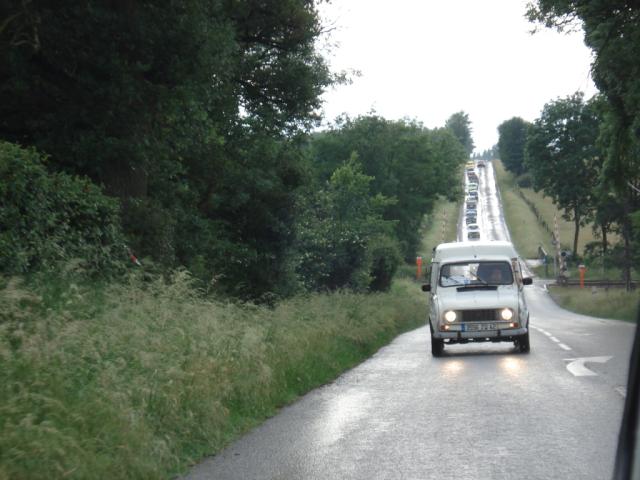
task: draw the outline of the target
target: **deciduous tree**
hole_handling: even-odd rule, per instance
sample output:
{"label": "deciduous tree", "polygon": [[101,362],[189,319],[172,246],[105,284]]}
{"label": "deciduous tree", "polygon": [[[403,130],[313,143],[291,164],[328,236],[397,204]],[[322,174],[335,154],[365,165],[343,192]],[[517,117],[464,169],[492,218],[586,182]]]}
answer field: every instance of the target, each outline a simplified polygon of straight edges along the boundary
{"label": "deciduous tree", "polygon": [[580,228],[592,216],[595,205],[593,190],[594,180],[597,176],[597,162],[602,155],[596,144],[599,131],[600,120],[594,101],[584,102],[582,92],[577,93],[564,99],[559,99],[545,105],[541,115],[530,128],[526,147],[525,164],[527,169],[532,175],[534,188],[538,190],[542,189],[563,210],[565,219],[574,221],[575,227],[573,250],[576,255]]}
{"label": "deciduous tree", "polygon": [[519,117],[514,117],[502,123],[498,126],[499,139],[498,144],[500,159],[506,169],[518,175],[524,173],[524,153],[529,123]]}
{"label": "deciduous tree", "polygon": [[445,128],[450,129],[463,146],[468,156],[470,156],[474,149],[474,144],[472,134],[471,121],[470,121],[467,113],[461,111],[451,115],[445,124]]}

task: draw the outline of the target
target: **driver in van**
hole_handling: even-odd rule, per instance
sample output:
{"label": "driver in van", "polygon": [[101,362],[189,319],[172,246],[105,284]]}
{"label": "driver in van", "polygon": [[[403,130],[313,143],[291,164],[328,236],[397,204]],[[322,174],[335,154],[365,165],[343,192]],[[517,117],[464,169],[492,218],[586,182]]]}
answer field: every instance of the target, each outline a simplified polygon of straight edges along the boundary
{"label": "driver in van", "polygon": [[489,272],[484,274],[484,278],[486,282],[491,283],[495,283],[499,284],[504,282],[505,280],[504,274],[503,270],[502,265],[491,265],[489,268]]}
{"label": "driver in van", "polygon": [[488,282],[491,283],[495,283],[499,284],[503,282],[503,271],[500,265],[494,265],[491,270],[488,278]]}

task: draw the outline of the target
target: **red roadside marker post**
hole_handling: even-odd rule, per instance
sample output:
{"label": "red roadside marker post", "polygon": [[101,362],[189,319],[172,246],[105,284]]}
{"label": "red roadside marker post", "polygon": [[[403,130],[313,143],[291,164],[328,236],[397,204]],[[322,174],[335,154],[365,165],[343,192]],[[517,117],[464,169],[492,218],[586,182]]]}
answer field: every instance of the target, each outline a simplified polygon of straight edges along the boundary
{"label": "red roadside marker post", "polygon": [[416,272],[416,279],[420,279],[421,275],[422,259],[422,258],[423,257],[419,256],[417,257],[416,258],[416,265],[417,269]]}
{"label": "red roadside marker post", "polygon": [[585,278],[586,266],[582,264],[578,266],[579,272],[580,284],[580,288],[583,289],[584,287],[584,280]]}

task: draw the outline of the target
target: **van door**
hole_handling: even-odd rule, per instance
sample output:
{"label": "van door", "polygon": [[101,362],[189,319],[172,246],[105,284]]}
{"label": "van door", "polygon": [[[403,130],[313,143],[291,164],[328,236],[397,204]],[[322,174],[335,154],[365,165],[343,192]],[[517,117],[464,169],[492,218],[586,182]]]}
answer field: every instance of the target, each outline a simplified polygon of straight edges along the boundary
{"label": "van door", "polygon": [[518,300],[520,316],[520,321],[525,322],[529,317],[528,306],[527,306],[524,294],[524,286],[522,280],[523,277],[522,272],[521,264],[519,259],[515,258],[516,259],[512,259],[512,263],[516,279],[518,296]]}
{"label": "van door", "polygon": [[431,288],[430,292],[429,313],[429,317],[431,321],[434,331],[437,330],[438,308],[436,300],[438,286],[439,268],[439,263],[431,263],[430,280],[430,284]]}

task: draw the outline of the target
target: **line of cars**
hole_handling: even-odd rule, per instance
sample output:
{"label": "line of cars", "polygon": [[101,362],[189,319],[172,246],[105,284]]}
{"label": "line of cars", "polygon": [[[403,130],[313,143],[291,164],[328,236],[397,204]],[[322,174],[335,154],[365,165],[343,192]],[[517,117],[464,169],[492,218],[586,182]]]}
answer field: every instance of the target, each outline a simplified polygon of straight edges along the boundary
{"label": "line of cars", "polygon": [[519,352],[526,353],[530,352],[529,329],[529,312],[524,293],[524,286],[532,284],[532,279],[524,276],[523,262],[511,242],[481,239],[477,221],[482,218],[479,214],[478,189],[479,179],[475,169],[485,167],[470,161],[465,168],[465,224],[463,241],[439,244],[434,250],[428,274],[429,283],[422,286],[422,290],[430,294],[428,321],[431,337],[431,352],[434,357],[443,356],[445,346],[475,342],[512,342]]}
{"label": "line of cars", "polygon": [[481,239],[478,222],[478,194],[479,178],[476,172],[476,164],[472,161],[468,161],[465,166],[466,185],[465,192],[465,213],[466,239],[472,241]]}

